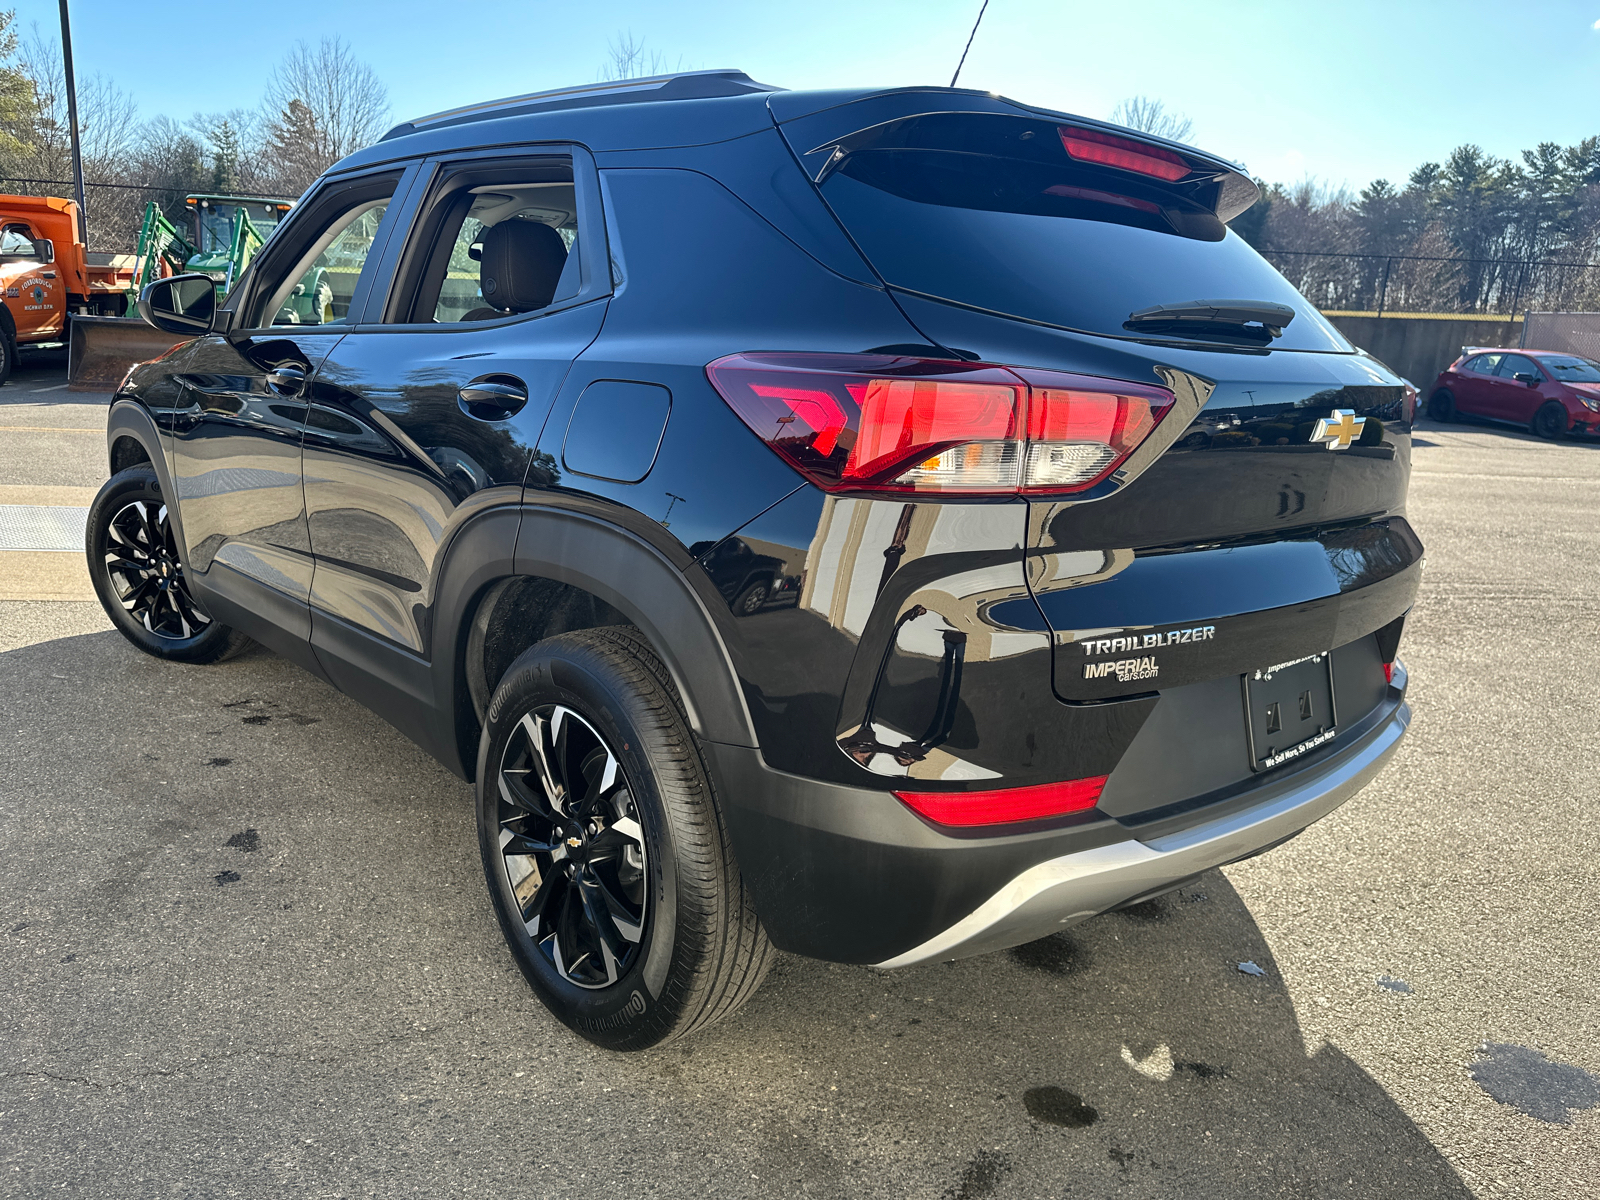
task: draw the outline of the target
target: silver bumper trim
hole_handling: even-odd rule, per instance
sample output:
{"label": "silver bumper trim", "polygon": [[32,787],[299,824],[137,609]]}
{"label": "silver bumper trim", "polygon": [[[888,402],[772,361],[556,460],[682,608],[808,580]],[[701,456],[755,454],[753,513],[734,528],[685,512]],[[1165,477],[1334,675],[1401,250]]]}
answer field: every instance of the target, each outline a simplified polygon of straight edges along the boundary
{"label": "silver bumper trim", "polygon": [[969,957],[1031,941],[1105,911],[1125,901],[1175,883],[1210,868],[1233,862],[1302,830],[1346,801],[1375,777],[1395,751],[1411,720],[1410,708],[1402,700],[1384,722],[1351,747],[1252,806],[1221,818],[1146,841],[1132,839],[1060,857],[1037,865],[1012,879],[969,915],[922,944],[876,965],[891,968]]}

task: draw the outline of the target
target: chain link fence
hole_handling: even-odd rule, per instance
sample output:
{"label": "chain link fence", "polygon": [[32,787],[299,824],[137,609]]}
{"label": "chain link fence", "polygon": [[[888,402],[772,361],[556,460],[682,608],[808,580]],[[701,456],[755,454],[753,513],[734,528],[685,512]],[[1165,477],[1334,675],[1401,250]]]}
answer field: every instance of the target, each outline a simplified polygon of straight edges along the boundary
{"label": "chain link fence", "polygon": [[[183,223],[185,190],[135,184],[115,184],[85,181],[85,201],[89,251],[121,254],[135,252],[143,214],[148,201],[155,200],[169,218]],[[6,176],[0,175],[0,193],[17,195],[50,196],[70,199],[75,196],[72,180]]]}
{"label": "chain link fence", "polygon": [[1379,316],[1393,312],[1460,314],[1513,314],[1532,308],[1556,311],[1600,311],[1600,262],[1360,254],[1262,249],[1261,254],[1322,311]]}
{"label": "chain link fence", "polygon": [[1549,312],[1529,311],[1524,322],[1521,345],[1529,349],[1561,351],[1600,361],[1600,312]]}

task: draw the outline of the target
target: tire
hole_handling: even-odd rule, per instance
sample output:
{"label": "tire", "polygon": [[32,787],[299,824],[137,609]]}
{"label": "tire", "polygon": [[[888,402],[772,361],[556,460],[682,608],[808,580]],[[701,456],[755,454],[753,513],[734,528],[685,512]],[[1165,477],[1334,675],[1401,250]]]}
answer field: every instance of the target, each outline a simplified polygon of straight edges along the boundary
{"label": "tire", "polygon": [[1452,393],[1445,389],[1441,389],[1433,393],[1429,399],[1427,407],[1427,414],[1431,420],[1441,423],[1449,423],[1457,420],[1457,411]]}
{"label": "tire", "polygon": [[1536,412],[1529,426],[1531,433],[1548,440],[1558,440],[1567,433],[1570,424],[1568,414],[1564,406],[1557,401],[1548,401]]}
{"label": "tire", "polygon": [[6,328],[0,328],[0,387],[8,382],[14,370],[18,357],[18,348],[13,334]]}
{"label": "tire", "polygon": [[629,1051],[655,1046],[698,1030],[734,1012],[757,990],[774,957],[738,869],[704,763],[667,671],[641,638],[625,628],[603,628],[558,635],[532,646],[508,668],[488,707],[477,766],[477,807],[481,854],[494,910],[517,964],[546,1008],[578,1035],[606,1049]]}
{"label": "tire", "polygon": [[171,523],[156,474],[150,466],[135,466],[118,473],[103,486],[89,510],[86,532],[86,551],[90,577],[100,602],[117,630],[138,648],[158,658],[194,664],[214,663],[233,656],[251,644],[249,637],[211,618],[188,591]]}
{"label": "tire", "polygon": [[757,580],[746,587],[731,606],[735,616],[742,617],[753,615],[761,609],[770,595],[770,586],[767,580]]}

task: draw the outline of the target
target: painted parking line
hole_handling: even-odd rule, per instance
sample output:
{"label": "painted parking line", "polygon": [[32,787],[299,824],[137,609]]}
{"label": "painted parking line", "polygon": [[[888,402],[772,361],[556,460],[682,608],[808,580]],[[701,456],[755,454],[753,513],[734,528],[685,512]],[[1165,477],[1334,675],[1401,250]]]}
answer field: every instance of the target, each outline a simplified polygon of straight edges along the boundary
{"label": "painted parking line", "polygon": [[71,601],[92,602],[97,599],[88,575],[87,563],[80,545],[78,553],[71,555],[53,551],[0,551],[0,601],[15,600],[38,601]]}
{"label": "painted parking line", "polygon": [[41,433],[63,433],[92,434],[98,436],[104,436],[104,430],[100,428],[80,427],[47,427],[13,426],[0,424],[0,432]]}
{"label": "painted parking line", "polygon": [[64,389],[70,386],[70,384],[65,383],[48,387],[30,389],[34,394],[46,392],[51,392]]}
{"label": "painted parking line", "polygon": [[90,506],[98,493],[99,488],[86,486],[28,484],[0,484],[0,506],[6,505],[86,508]]}

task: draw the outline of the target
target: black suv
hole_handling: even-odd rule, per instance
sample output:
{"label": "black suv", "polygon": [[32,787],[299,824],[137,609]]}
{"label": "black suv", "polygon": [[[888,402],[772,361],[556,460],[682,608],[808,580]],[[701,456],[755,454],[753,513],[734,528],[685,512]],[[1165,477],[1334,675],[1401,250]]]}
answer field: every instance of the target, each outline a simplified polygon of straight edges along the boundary
{"label": "black suv", "polygon": [[940,88],[796,93],[720,70],[518,97],[409,122],[335,166],[307,193],[219,306],[206,276],[153,283],[140,304],[158,328],[196,335],[130,373],[109,409],[110,480],[90,514],[88,562],[107,612],[136,646],[170,660],[211,663],[256,639],[374,709],[465,779],[474,779],[488,888],[513,954],[544,1003],[582,1037],[619,1050],[653,1045],[729,1014],[755,991],[777,949],[886,968],[986,953],[1155,895],[1290,838],[1366,784],[1394,750],[1410,719],[1396,648],[1420,578],[1422,548],[1404,516],[1414,392],[1349,343],[1226,225],[1258,197],[1239,168],[1190,147],[977,92]]}

